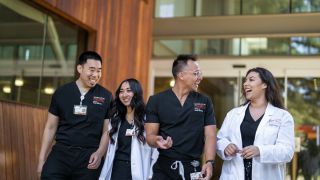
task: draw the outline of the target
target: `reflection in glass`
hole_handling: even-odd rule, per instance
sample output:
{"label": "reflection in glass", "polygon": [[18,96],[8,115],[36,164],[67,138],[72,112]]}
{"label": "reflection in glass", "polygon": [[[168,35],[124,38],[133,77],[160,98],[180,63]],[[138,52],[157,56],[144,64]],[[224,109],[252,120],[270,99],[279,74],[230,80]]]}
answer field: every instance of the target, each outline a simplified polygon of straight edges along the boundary
{"label": "reflection in glass", "polygon": [[211,39],[199,40],[195,40],[195,45],[194,47],[195,51],[193,51],[197,54],[208,56],[213,55],[237,55],[239,54],[240,40],[239,38],[234,38],[232,39]]}
{"label": "reflection in glass", "polygon": [[[85,31],[76,26],[64,21],[58,17],[44,13],[37,9],[30,6],[22,1],[17,0],[13,3],[9,0],[0,1],[0,27],[1,25],[0,42],[0,98],[26,103],[42,105],[49,105],[52,93],[48,93],[51,87],[51,92],[64,83],[73,79],[74,75],[74,68],[78,50],[83,51],[83,49],[78,49],[78,44],[86,42],[83,37],[87,37]],[[83,44],[79,47],[85,47]],[[16,82],[24,82],[19,84]]]}
{"label": "reflection in glass", "polygon": [[315,55],[320,54],[320,38],[318,37],[292,37],[291,40],[291,53],[295,55]]}
{"label": "reflection in glass", "polygon": [[191,40],[156,40],[158,41],[154,41],[154,50],[153,54],[156,56],[175,56],[179,54],[183,54],[192,53],[192,45],[193,41]]}
{"label": "reflection in glass", "polygon": [[12,45],[2,45],[4,46],[0,46],[0,61],[6,61],[12,59],[13,59],[14,55],[14,51],[15,47]]}
{"label": "reflection in glass", "polygon": [[271,55],[290,56],[305,55],[307,56],[320,55],[320,37],[279,37],[275,38],[265,37],[251,37],[249,38],[237,38],[215,39],[203,39],[181,40],[158,40],[154,41],[154,56],[165,56],[170,57],[174,56],[178,54],[193,53],[203,56],[215,56],[219,55],[226,56],[248,56]]}
{"label": "reflection in glass", "polygon": [[240,14],[240,0],[196,0],[196,16],[211,16],[230,15],[236,15]]}
{"label": "reflection in glass", "polygon": [[282,14],[306,12],[320,12],[320,0],[156,0],[156,5],[155,18],[189,17],[187,16],[214,16],[237,15],[248,15],[271,14]]}
{"label": "reflection in glass", "polygon": [[289,9],[290,1],[288,0],[243,0],[243,5],[242,3],[243,8],[242,13],[245,14],[274,14],[285,13],[289,13]]}
{"label": "reflection in glass", "polygon": [[178,0],[157,0],[156,3],[155,16],[161,18],[166,18],[184,16],[194,16],[194,0],[182,0],[184,1]]}
{"label": "reflection in glass", "polygon": [[319,12],[320,10],[320,0],[292,0],[292,11],[295,12]]}
{"label": "reflection in glass", "polygon": [[241,41],[241,55],[289,55],[290,50],[289,47],[289,39],[287,38],[242,38]]}

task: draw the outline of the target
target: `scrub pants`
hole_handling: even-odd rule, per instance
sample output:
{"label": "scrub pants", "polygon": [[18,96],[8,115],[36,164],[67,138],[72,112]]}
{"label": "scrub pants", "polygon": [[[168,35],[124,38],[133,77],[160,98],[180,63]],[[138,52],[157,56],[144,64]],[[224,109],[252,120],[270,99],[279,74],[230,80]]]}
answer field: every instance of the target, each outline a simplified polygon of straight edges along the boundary
{"label": "scrub pants", "polygon": [[132,180],[131,169],[131,162],[129,161],[119,160],[115,159],[113,163],[112,171],[111,180]]}
{"label": "scrub pants", "polygon": [[[179,167],[175,168],[177,169],[172,169],[171,167],[172,165],[176,160],[165,157],[159,156],[159,157],[156,163],[154,164],[153,169],[153,175],[152,180],[182,180],[182,178],[179,173]],[[190,173],[196,172],[200,172],[201,171],[201,167],[200,163],[199,166],[195,168],[191,165],[191,161],[181,161],[183,165],[184,169],[184,174],[185,180],[191,180]]]}
{"label": "scrub pants", "polygon": [[41,175],[41,180],[97,180],[99,176],[102,167],[103,161],[101,163],[99,169],[89,169],[87,168],[91,154],[96,151],[96,148],[87,148],[68,146],[60,144],[53,145],[53,147],[43,167]]}

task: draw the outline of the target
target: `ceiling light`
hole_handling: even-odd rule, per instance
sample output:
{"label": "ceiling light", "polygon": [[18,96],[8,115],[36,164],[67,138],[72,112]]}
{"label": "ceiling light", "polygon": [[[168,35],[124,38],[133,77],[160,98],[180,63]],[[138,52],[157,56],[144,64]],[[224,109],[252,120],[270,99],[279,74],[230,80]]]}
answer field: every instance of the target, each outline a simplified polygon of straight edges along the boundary
{"label": "ceiling light", "polygon": [[24,84],[24,82],[22,78],[16,78],[14,83],[16,87],[17,86],[23,86]]}
{"label": "ceiling light", "polygon": [[55,89],[52,87],[48,87],[44,88],[44,93],[50,95],[52,95],[54,93]]}
{"label": "ceiling light", "polygon": [[4,86],[3,88],[3,92],[8,94],[11,93],[11,87],[9,86]]}

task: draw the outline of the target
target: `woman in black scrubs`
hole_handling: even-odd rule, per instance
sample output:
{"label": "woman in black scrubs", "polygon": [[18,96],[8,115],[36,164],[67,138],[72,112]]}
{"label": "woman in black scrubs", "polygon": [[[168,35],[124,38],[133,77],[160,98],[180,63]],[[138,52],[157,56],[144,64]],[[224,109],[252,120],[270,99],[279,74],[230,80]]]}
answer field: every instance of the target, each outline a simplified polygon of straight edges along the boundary
{"label": "woman in black scrubs", "polygon": [[115,98],[110,114],[111,119],[109,125],[109,140],[108,151],[106,155],[106,160],[99,179],[124,180],[138,179],[141,180],[148,179],[151,173],[152,153],[153,150],[147,145],[144,131],[145,105],[143,99],[143,92],[140,83],[135,79],[125,79],[120,85],[116,91]]}

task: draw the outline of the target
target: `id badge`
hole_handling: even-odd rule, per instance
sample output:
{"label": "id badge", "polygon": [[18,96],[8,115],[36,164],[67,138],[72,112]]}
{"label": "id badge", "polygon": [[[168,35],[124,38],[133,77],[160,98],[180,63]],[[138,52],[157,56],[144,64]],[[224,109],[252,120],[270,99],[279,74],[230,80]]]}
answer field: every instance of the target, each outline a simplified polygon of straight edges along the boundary
{"label": "id badge", "polygon": [[203,179],[202,173],[200,172],[193,172],[195,173],[190,173],[190,176],[191,180],[199,180]]}
{"label": "id badge", "polygon": [[127,129],[126,132],[125,136],[134,136],[135,134],[135,130],[133,129]]}
{"label": "id badge", "polygon": [[77,115],[87,115],[87,106],[83,105],[74,105],[74,114]]}

